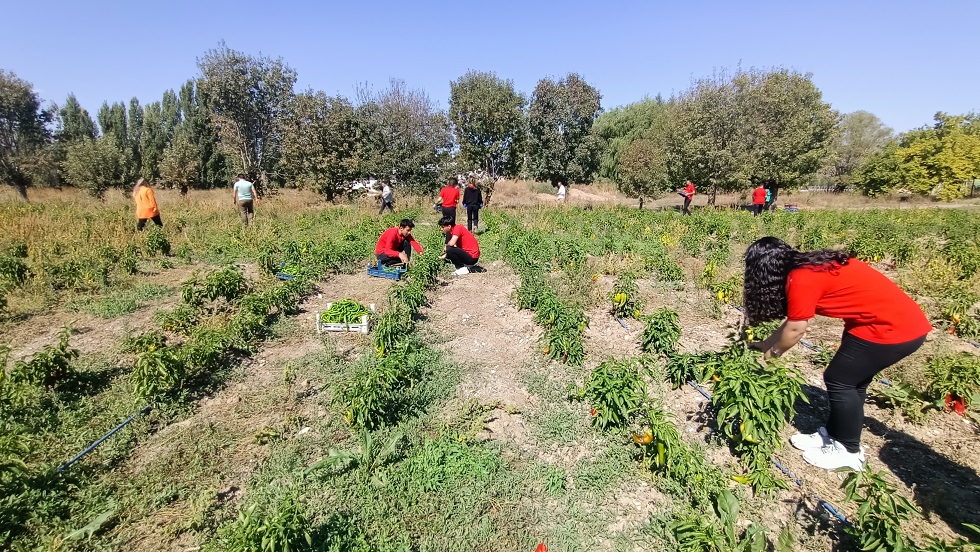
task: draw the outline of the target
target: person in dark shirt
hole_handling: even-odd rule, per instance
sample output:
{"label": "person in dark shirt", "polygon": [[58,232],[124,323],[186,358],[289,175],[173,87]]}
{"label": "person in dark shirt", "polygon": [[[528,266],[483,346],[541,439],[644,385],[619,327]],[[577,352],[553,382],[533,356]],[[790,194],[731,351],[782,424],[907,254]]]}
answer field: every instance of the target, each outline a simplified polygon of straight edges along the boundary
{"label": "person in dark shirt", "polygon": [[456,267],[455,275],[464,275],[469,273],[468,266],[472,266],[478,262],[480,255],[479,245],[474,235],[460,225],[455,224],[449,217],[444,217],[438,222],[446,239],[445,253],[439,257],[452,264]]}
{"label": "person in dark shirt", "polygon": [[412,231],[414,224],[411,219],[402,219],[398,227],[389,228],[383,232],[377,243],[375,252],[379,265],[388,266],[398,264],[407,264],[411,257],[412,249],[419,253],[423,253],[423,247],[412,237]]}
{"label": "person in dark shirt", "polygon": [[462,203],[467,213],[467,229],[472,232],[474,228],[478,229],[479,217],[479,211],[483,205],[482,191],[476,185],[476,178],[470,177],[463,194]]}

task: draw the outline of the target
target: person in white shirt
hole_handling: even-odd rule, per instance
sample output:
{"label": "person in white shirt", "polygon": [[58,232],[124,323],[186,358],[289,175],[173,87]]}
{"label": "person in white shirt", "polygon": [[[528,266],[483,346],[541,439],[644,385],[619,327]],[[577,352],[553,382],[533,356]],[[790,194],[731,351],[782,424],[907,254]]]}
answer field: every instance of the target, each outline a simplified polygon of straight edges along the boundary
{"label": "person in white shirt", "polygon": [[237,176],[238,180],[233,185],[233,195],[235,203],[238,207],[243,224],[246,227],[254,221],[254,201],[260,200],[260,198],[252,183],[245,179],[245,174],[239,173]]}
{"label": "person in white shirt", "polygon": [[386,208],[393,212],[394,210],[393,203],[394,205],[394,199],[393,192],[389,181],[384,181],[381,197],[381,207],[379,211],[379,215],[384,213]]}
{"label": "person in white shirt", "polygon": [[566,187],[563,182],[559,182],[558,184],[557,199],[558,203],[564,203],[566,196]]}

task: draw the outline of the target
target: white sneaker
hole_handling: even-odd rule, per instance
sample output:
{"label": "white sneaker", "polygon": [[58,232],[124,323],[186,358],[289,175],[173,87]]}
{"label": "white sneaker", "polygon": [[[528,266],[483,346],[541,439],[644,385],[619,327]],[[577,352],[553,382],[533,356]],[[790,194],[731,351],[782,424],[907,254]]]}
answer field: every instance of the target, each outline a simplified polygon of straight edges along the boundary
{"label": "white sneaker", "polygon": [[825,427],[820,427],[815,433],[807,434],[797,433],[790,438],[790,443],[797,449],[804,451],[820,448],[829,444],[832,440],[829,436]]}
{"label": "white sneaker", "polygon": [[469,274],[469,270],[468,268],[464,266],[454,271],[453,274],[458,276],[460,275],[464,275]]}
{"label": "white sneaker", "polygon": [[835,440],[831,439],[831,443],[818,449],[811,449],[804,453],[803,458],[808,463],[817,467],[829,470],[834,470],[842,468],[849,468],[858,471],[862,470],[865,462],[865,456],[863,451],[856,453],[849,453],[841,443]]}

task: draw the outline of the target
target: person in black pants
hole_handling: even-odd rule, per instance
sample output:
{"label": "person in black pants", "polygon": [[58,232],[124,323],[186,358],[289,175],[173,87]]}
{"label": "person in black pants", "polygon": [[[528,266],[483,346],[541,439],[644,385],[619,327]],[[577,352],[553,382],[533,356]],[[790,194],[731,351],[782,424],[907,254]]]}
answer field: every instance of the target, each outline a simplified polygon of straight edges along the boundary
{"label": "person in black pants", "polygon": [[827,425],[810,434],[798,433],[790,439],[791,444],[804,452],[803,459],[814,466],[830,470],[841,468],[862,469],[865,459],[860,443],[867,387],[878,373],[916,351],[932,328],[920,307],[892,281],[872,267],[842,251],[826,250],[803,252],[794,249],[778,238],[764,237],[751,244],[745,254],[744,300],[750,324],[786,318],[783,324],[765,340],[750,345],[764,352],[764,358],[778,357],[797,344],[803,336],[811,319],[818,315],[842,319],[845,326],[841,344],[823,376],[830,404],[830,415]]}
{"label": "person in black pants", "polygon": [[397,264],[409,264],[413,248],[419,254],[423,253],[423,247],[411,236],[414,223],[411,219],[402,219],[398,227],[389,228],[382,233],[376,245],[375,252],[379,265],[389,266]]}
{"label": "person in black pants", "polygon": [[468,181],[468,185],[465,189],[463,195],[462,203],[467,213],[467,229],[472,232],[475,228],[478,229],[479,217],[479,211],[482,207],[483,203],[482,192],[476,185],[476,178],[470,177]]}
{"label": "person in black pants", "polygon": [[438,222],[446,239],[445,253],[439,257],[452,264],[456,267],[455,275],[464,275],[469,273],[468,267],[476,264],[480,256],[480,249],[475,236],[465,228],[454,223],[450,217],[444,217]]}

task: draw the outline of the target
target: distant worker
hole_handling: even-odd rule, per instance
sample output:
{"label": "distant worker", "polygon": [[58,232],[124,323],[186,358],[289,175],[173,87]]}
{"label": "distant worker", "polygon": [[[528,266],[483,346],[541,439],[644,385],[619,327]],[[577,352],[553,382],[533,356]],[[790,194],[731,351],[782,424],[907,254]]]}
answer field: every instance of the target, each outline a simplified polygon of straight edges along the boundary
{"label": "distant worker", "polygon": [[133,190],[133,195],[136,205],[136,211],[138,220],[137,227],[137,231],[142,231],[148,220],[152,220],[157,226],[162,227],[163,225],[153,191],[149,183],[143,178],[139,178],[136,183]]}
{"label": "distant worker", "polygon": [[384,213],[384,211],[387,207],[391,212],[394,212],[394,198],[390,183],[386,180],[383,184],[383,186],[380,198],[381,202],[381,207],[379,211],[379,215]]}
{"label": "distant worker", "polygon": [[677,191],[684,199],[682,209],[682,213],[686,215],[692,215],[689,208],[693,199],[696,190],[692,180],[687,180],[683,189]]}
{"label": "distant worker", "polygon": [[557,188],[557,194],[556,199],[558,204],[562,204],[565,202],[567,190],[565,184],[559,180]]}
{"label": "distant worker", "polygon": [[764,358],[779,357],[799,342],[807,329],[809,320],[818,315],[844,320],[844,331],[840,345],[823,375],[830,405],[829,421],[812,434],[796,434],[789,440],[794,447],[803,451],[803,460],[815,466],[830,470],[847,467],[856,470],[863,469],[865,457],[860,445],[867,388],[878,373],[915,352],[922,344],[932,328],[920,306],[887,277],[870,266],[842,251],[828,249],[806,252],[796,250],[778,238],[764,237],[751,244],[745,253],[744,302],[750,325],[784,318],[782,325],[763,341],[751,343],[751,347],[764,351]]}
{"label": "distant worker", "polygon": [[758,216],[761,214],[766,202],[767,191],[761,183],[752,191],[752,211],[754,216]]}
{"label": "distant worker", "polygon": [[256,191],[252,182],[248,181],[243,173],[238,173],[237,180],[233,185],[233,192],[234,202],[238,207],[242,222],[245,228],[254,221],[254,202],[261,199]]}
{"label": "distant worker", "polygon": [[398,227],[390,227],[382,233],[377,243],[375,252],[379,265],[388,266],[398,264],[407,264],[410,260],[413,248],[419,254],[423,253],[423,247],[413,238],[412,233],[414,222],[410,219],[402,219]]}
{"label": "distant worker", "polygon": [[468,267],[474,265],[478,262],[480,255],[479,245],[474,235],[460,225],[455,224],[449,217],[444,217],[438,222],[446,239],[445,253],[440,258],[452,263],[456,269],[454,275],[464,275],[469,273]]}
{"label": "distant worker", "polygon": [[773,199],[773,192],[771,186],[766,186],[765,210],[774,210]]}
{"label": "distant worker", "polygon": [[447,185],[440,190],[441,206],[441,210],[443,217],[450,217],[455,224],[457,206],[460,200],[460,194],[458,186],[458,179],[453,177],[448,180]]}
{"label": "distant worker", "polygon": [[462,203],[467,213],[467,229],[473,232],[474,228],[478,229],[479,217],[479,212],[483,205],[482,191],[476,185],[476,177],[469,177],[468,184],[463,193]]}

